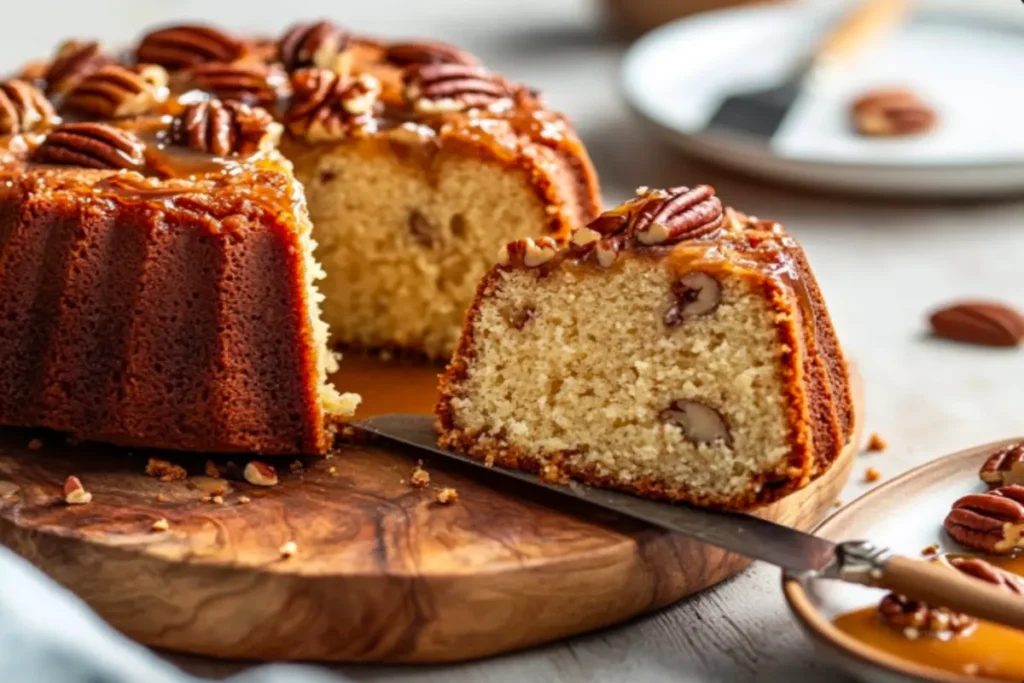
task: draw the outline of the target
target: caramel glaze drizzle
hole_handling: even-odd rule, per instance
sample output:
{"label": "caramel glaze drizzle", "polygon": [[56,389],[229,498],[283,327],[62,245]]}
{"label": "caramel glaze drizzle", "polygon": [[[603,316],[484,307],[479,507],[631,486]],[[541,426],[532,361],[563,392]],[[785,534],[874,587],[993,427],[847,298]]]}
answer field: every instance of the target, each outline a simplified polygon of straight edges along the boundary
{"label": "caramel glaze drizzle", "polygon": [[[835,626],[848,635],[865,644],[902,660],[956,674],[1019,681],[1024,680],[1024,632],[983,621],[971,632],[946,640],[930,637],[911,639],[883,622],[878,616],[876,608],[872,606],[838,615],[834,620]],[[987,562],[1019,576],[1024,576],[1024,555],[1009,557],[983,557]],[[1009,595],[1006,599],[1020,599]]]}

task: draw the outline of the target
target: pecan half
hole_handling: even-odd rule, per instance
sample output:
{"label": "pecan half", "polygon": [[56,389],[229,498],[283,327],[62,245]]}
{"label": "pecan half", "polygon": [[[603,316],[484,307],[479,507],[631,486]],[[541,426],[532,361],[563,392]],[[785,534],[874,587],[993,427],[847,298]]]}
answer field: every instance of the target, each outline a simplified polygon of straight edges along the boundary
{"label": "pecan half", "polygon": [[117,118],[142,114],[151,111],[157,103],[164,101],[167,97],[167,72],[160,66],[148,65],[132,69],[116,64],[108,64],[80,80],[78,84],[66,97],[63,103],[64,108],[100,118]]}
{"label": "pecan half", "polygon": [[1016,443],[1001,448],[991,455],[982,466],[979,472],[980,478],[991,487],[995,487],[1024,484],[1024,443]]}
{"label": "pecan half", "polygon": [[278,58],[286,69],[293,71],[308,67],[317,67],[325,69],[338,70],[340,57],[348,47],[351,41],[349,33],[329,21],[321,21],[316,23],[302,23],[294,25],[283,35],[278,44]]}
{"label": "pecan half", "polygon": [[938,337],[966,343],[991,346],[1018,346],[1024,338],[1024,315],[1014,308],[998,302],[972,301],[962,301],[942,307],[931,314],[930,319],[933,334]]}
{"label": "pecan half", "polygon": [[46,83],[47,92],[53,94],[65,94],[71,91],[81,80],[104,66],[113,62],[113,58],[104,53],[98,42],[92,41],[69,41],[60,46],[54,59],[43,76]]}
{"label": "pecan half", "polygon": [[680,429],[687,440],[695,444],[709,444],[717,442],[721,442],[732,448],[732,438],[726,419],[715,409],[698,401],[683,399],[673,401],[666,409],[660,411],[659,418],[664,422],[674,425]]}
{"label": "pecan half", "polygon": [[53,107],[40,89],[20,79],[15,79],[0,83],[0,134],[7,135],[27,132],[56,123],[57,118]]}
{"label": "pecan half", "polygon": [[286,94],[287,79],[284,73],[267,64],[255,62],[208,62],[189,69],[184,79],[188,86],[211,93],[222,100],[233,100],[266,107],[274,107],[282,96]]}
{"label": "pecan half", "polygon": [[426,113],[462,111],[474,108],[485,108],[510,98],[513,93],[504,79],[480,67],[462,64],[417,64],[406,69],[403,74],[405,95],[417,111]]}
{"label": "pecan half", "polygon": [[685,320],[710,314],[716,310],[721,300],[721,286],[718,280],[709,274],[698,271],[692,271],[684,275],[672,284],[672,291],[676,300],[665,313],[664,322],[669,327],[676,327]]}
{"label": "pecan half", "polygon": [[971,494],[963,497],[955,502],[945,520],[944,526],[949,535],[964,546],[987,553],[1006,554],[1020,546],[1024,532],[1024,486],[1007,486],[982,494]]}
{"label": "pecan half", "polygon": [[293,74],[292,81],[293,95],[291,105],[284,118],[285,124],[291,132],[310,141],[336,140],[346,138],[354,128],[369,123],[379,107],[380,83],[372,76],[365,74],[353,80],[324,69],[304,69]]}
{"label": "pecan half", "polygon": [[988,562],[979,558],[953,557],[949,563],[956,569],[964,573],[996,585],[1016,595],[1024,595],[1024,578],[995,566]]}
{"label": "pecan half", "polygon": [[246,155],[274,147],[279,136],[280,127],[266,110],[234,101],[222,102],[217,99],[190,104],[172,123],[170,136],[172,143],[219,156]]}
{"label": "pecan half", "polygon": [[45,164],[72,165],[98,169],[137,169],[143,166],[146,144],[131,132],[106,124],[89,122],[64,124],[54,128],[32,154],[32,161]]}
{"label": "pecan half", "polygon": [[394,65],[400,67],[425,64],[458,64],[476,66],[480,64],[479,60],[467,51],[440,41],[418,41],[414,42],[398,42],[390,44],[385,50],[384,59]]}
{"label": "pecan half", "polygon": [[867,136],[896,136],[918,134],[928,131],[935,125],[937,118],[936,112],[913,92],[902,88],[871,90],[855,100],[851,109],[851,117],[854,128],[861,134]]}
{"label": "pecan half", "polygon": [[224,32],[211,27],[200,25],[180,25],[159,29],[148,34],[143,38],[136,51],[137,62],[157,64],[171,70],[183,69],[207,62],[229,62],[241,58],[245,52],[245,47],[242,42]]}
{"label": "pecan half", "polygon": [[931,637],[947,640],[957,635],[966,634],[976,626],[977,620],[967,615],[953,611],[944,607],[934,607],[926,603],[909,599],[901,594],[891,593],[882,599],[877,609],[880,618],[891,627],[901,632],[909,639],[916,639],[922,637]]}
{"label": "pecan half", "polygon": [[714,187],[701,185],[692,189],[682,186],[668,189],[665,193],[650,193],[633,213],[630,220],[630,230],[643,245],[651,245],[676,242],[700,238],[720,231],[724,225],[724,210],[721,202],[715,195]]}

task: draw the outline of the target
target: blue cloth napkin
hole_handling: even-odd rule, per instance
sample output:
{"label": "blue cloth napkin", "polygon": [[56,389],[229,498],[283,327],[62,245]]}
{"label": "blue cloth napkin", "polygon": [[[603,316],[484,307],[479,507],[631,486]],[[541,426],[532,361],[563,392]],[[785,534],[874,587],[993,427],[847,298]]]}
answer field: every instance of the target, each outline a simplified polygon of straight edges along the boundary
{"label": "blue cloth napkin", "polygon": [[[185,674],[144,647],[125,638],[104,622],[72,594],[49,579],[21,558],[0,546],[0,680],[5,683],[196,683],[201,679]],[[255,668],[228,680],[234,683],[338,683],[344,679],[310,667],[276,665]]]}

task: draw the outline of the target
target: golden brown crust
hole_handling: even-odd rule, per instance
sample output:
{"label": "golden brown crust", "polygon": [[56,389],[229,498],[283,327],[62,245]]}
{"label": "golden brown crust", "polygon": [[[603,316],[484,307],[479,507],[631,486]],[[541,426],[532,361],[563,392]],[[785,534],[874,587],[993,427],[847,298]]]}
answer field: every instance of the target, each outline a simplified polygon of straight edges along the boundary
{"label": "golden brown crust", "polygon": [[[786,417],[790,432],[790,453],[778,471],[762,473],[734,496],[724,497],[648,479],[625,481],[574,464],[571,451],[540,455],[511,446],[491,434],[484,439],[460,426],[453,404],[476,356],[476,324],[483,301],[494,295],[501,284],[503,270],[528,267],[521,260],[495,267],[482,281],[467,314],[457,350],[440,381],[440,396],[435,413],[440,445],[503,466],[538,472],[556,465],[565,475],[588,483],[625,490],[640,495],[720,508],[743,509],[771,503],[802,487],[827,470],[849,440],[853,430],[853,415],[848,371],[818,287],[801,247],[777,225],[733,213],[726,232],[704,239],[697,250],[690,241],[664,251],[641,250],[641,254],[674,259],[680,268],[698,261],[703,268],[718,268],[743,277],[761,289],[775,312],[777,342],[786,395]],[[545,269],[586,262],[586,254],[570,245],[538,267]]]}

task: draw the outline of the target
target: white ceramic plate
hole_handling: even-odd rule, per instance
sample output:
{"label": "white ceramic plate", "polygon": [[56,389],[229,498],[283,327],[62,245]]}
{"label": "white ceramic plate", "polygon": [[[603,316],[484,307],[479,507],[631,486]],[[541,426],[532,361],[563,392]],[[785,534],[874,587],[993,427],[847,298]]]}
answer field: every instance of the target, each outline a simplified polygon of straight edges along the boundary
{"label": "white ceramic plate", "polygon": [[[668,142],[691,154],[751,174],[818,188],[895,195],[966,197],[1024,192],[1024,88],[1021,80],[1024,67],[1024,4],[1002,0],[1007,6],[996,17],[937,9],[926,3],[895,35],[866,51],[825,84],[803,93],[770,145],[738,136],[703,133],[706,123],[726,94],[777,84],[799,58],[807,52],[835,14],[824,11],[818,2],[726,10],[703,14],[667,25],[642,38],[627,54],[622,67],[621,86],[628,104]],[[847,113],[850,101],[867,89],[886,86],[910,86],[936,107],[941,119],[938,128],[924,135],[899,139],[860,138],[850,130]]]}
{"label": "white ceramic plate", "polygon": [[[1019,439],[1008,440],[977,447],[935,460],[877,487],[845,507],[817,527],[813,533],[834,541],[866,539],[910,557],[919,557],[923,548],[938,542],[942,552],[965,552],[942,531],[942,523],[952,503],[963,495],[987,490],[978,476],[979,467],[994,450]],[[871,682],[946,681],[960,683],[976,683],[990,679],[951,675],[904,661],[866,646],[844,634],[831,624],[831,620],[839,614],[874,604],[884,595],[883,591],[834,581],[804,580],[786,575],[783,580],[786,598],[799,623],[818,648],[842,669],[862,680]]]}

